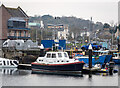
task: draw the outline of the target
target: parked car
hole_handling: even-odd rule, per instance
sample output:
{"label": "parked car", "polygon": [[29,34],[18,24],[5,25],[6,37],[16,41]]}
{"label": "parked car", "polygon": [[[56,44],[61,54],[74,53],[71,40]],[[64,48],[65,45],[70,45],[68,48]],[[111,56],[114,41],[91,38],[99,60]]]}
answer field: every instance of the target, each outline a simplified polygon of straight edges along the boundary
{"label": "parked car", "polygon": [[91,44],[93,49],[94,50],[98,50],[102,48],[102,45],[99,45],[95,43],[89,43],[87,45],[83,45],[81,48],[84,52],[84,50],[88,50],[89,45]]}

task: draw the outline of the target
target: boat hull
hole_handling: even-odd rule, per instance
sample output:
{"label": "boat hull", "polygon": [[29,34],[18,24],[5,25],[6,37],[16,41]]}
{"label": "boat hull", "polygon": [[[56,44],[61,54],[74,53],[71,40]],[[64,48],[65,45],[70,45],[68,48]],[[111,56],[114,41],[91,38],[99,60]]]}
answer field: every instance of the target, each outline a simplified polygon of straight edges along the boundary
{"label": "boat hull", "polygon": [[[92,65],[98,64],[102,64],[101,65],[105,63],[105,60],[107,61],[106,62],[109,61],[105,59],[107,59],[108,59],[107,56],[108,55],[102,55],[101,57],[100,55],[98,59],[97,60],[94,56],[92,59]],[[83,57],[78,58],[79,61],[83,61],[85,64],[89,64],[89,57],[84,57],[86,58]]]}
{"label": "boat hull", "polygon": [[115,62],[115,64],[120,64],[120,59],[112,59],[113,62]]}
{"label": "boat hull", "polygon": [[78,62],[76,63],[62,64],[50,64],[52,65],[48,64],[49,65],[44,64],[32,63],[32,70],[35,69],[44,70],[57,71],[82,71],[84,63],[85,62],[80,63],[82,62]]}
{"label": "boat hull", "polygon": [[106,57],[104,63],[109,63],[112,58],[112,55],[106,55]]}

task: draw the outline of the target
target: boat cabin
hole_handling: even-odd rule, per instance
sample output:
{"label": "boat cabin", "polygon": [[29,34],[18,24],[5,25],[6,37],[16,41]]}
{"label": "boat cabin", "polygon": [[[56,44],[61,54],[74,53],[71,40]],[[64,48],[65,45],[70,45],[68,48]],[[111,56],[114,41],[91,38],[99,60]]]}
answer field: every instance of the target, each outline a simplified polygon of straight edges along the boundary
{"label": "boat cabin", "polygon": [[67,53],[68,52],[47,52],[45,56],[47,58],[52,58],[63,59],[66,58],[64,59],[69,59],[69,57]]}
{"label": "boat cabin", "polygon": [[75,59],[70,59],[67,52],[47,52],[45,56],[43,57],[38,57],[37,62],[42,63],[52,64],[59,63],[57,64],[62,63],[67,63],[79,61]]}

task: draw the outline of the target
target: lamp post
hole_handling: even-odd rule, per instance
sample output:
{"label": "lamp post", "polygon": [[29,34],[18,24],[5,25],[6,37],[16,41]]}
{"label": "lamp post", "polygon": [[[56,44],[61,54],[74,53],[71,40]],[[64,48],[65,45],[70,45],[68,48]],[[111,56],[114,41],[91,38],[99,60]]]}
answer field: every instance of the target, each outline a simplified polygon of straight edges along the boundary
{"label": "lamp post", "polygon": [[119,26],[117,28],[117,36],[118,48],[118,53],[120,49],[119,40],[119,33],[120,23]]}

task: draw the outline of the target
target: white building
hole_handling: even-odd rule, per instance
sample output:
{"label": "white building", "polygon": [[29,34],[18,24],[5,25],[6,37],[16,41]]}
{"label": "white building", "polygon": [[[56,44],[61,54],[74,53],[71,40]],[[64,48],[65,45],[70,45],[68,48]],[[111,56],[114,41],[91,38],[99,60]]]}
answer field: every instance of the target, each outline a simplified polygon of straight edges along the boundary
{"label": "white building", "polygon": [[59,39],[63,39],[67,40],[69,34],[68,31],[68,25],[63,25],[63,30],[62,31],[58,30],[58,37]]}
{"label": "white building", "polygon": [[54,35],[54,39],[53,37],[54,40],[56,38],[55,35],[56,34],[57,34],[57,38],[60,39],[64,39],[67,40],[69,34],[68,29],[68,25],[58,24],[59,25],[48,24],[48,29],[53,30],[53,32],[57,32],[52,34]]}

